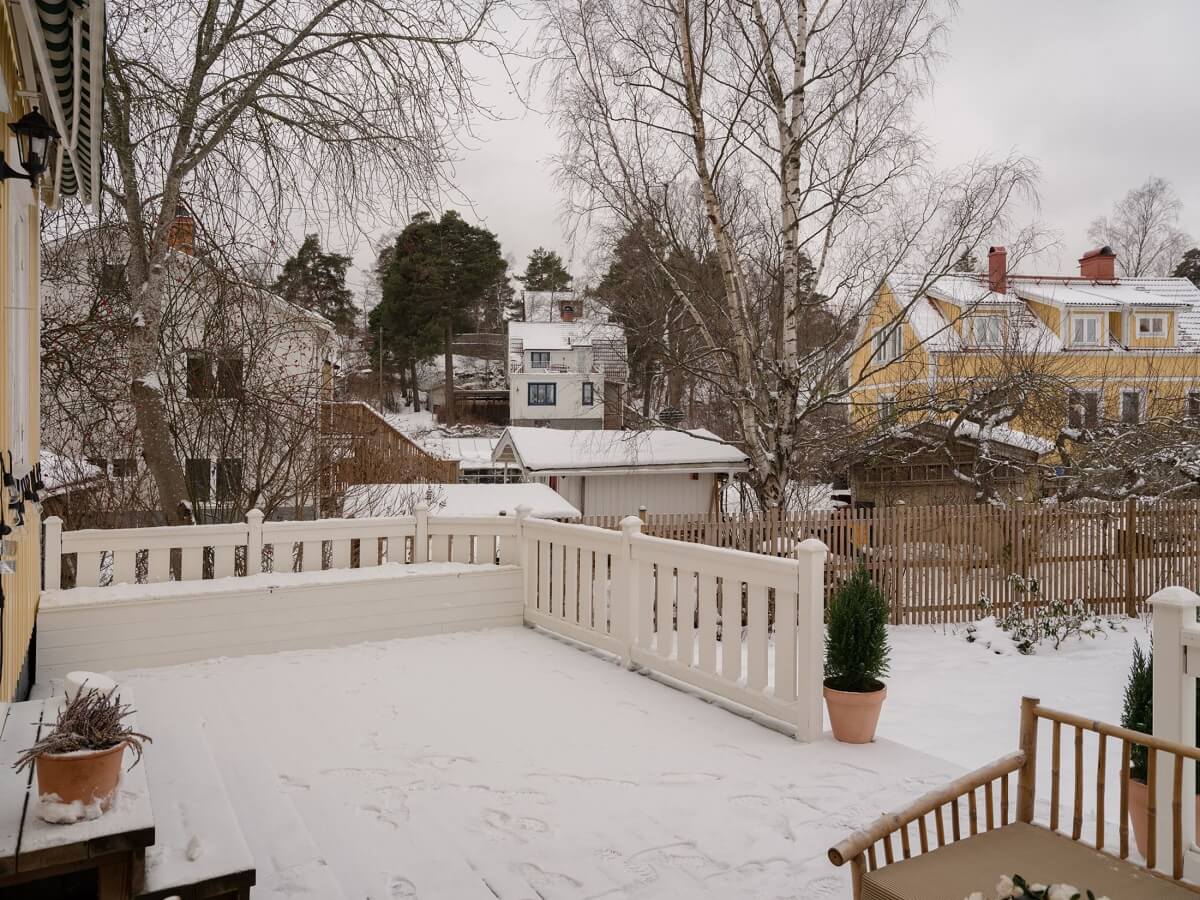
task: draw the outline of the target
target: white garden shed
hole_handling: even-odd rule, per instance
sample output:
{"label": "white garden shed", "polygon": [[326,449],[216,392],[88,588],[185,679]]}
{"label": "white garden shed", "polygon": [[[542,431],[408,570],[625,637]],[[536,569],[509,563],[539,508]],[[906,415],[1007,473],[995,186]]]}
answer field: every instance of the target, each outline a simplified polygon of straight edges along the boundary
{"label": "white garden shed", "polygon": [[495,448],[493,460],[518,466],[526,481],[548,484],[585,516],[637,514],[641,507],[654,514],[706,514],[719,511],[720,485],[735,474],[749,469],[746,453],[705,430],[679,431],[670,429],[577,431],[530,427],[508,427]]}

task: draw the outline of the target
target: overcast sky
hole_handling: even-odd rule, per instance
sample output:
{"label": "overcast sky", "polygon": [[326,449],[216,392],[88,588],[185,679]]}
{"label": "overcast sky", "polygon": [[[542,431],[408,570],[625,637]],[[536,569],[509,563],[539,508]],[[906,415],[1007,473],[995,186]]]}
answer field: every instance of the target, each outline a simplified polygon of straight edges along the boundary
{"label": "overcast sky", "polygon": [[[920,116],[943,165],[953,165],[981,153],[1000,155],[1013,151],[1032,157],[1040,167],[1041,210],[1029,213],[1061,234],[1061,245],[1039,260],[1039,269],[1069,272],[1085,248],[1087,225],[1129,189],[1155,174],[1172,182],[1185,204],[1183,227],[1200,239],[1200,89],[1200,0],[1005,0],[962,0],[931,95]],[[473,204],[473,217],[497,233],[506,254],[515,257],[519,272],[529,251],[540,244],[560,251],[574,272],[582,272],[588,247],[570,245],[561,220],[559,193],[548,162],[556,147],[556,138],[541,112],[523,109],[497,77],[483,94],[504,120],[479,123],[474,146],[464,151],[454,179]],[[360,264],[368,262],[371,252],[362,244],[355,255]]]}

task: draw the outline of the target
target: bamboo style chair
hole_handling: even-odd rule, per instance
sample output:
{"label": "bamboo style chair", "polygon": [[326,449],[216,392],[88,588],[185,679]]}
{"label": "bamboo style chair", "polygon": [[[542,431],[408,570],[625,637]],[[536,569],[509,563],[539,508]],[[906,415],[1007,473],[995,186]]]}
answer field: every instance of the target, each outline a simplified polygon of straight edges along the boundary
{"label": "bamboo style chair", "polygon": [[[930,792],[898,812],[884,816],[831,848],[827,854],[835,866],[850,864],[854,900],[962,900],[976,890],[990,898],[1000,875],[1020,874],[1031,882],[1068,883],[1117,900],[1196,900],[1200,887],[1183,879],[1184,863],[1182,783],[1184,760],[1200,760],[1199,749],[1069,713],[1043,708],[1037,699],[1025,697],[1021,709],[1020,749]],[[1158,753],[1148,752],[1148,845],[1144,866],[1129,860],[1129,764],[1131,747],[1136,743],[1173,756],[1171,817],[1173,825],[1169,876],[1154,869],[1160,858],[1155,833]],[[1121,753],[1120,820],[1116,853],[1106,847],[1106,826],[1103,815],[1108,739],[1117,739]],[[1051,773],[1049,822],[1034,822],[1039,719],[1051,723]],[[1084,732],[1097,735],[1095,787],[1096,807],[1094,842],[1083,843]],[[1060,827],[1060,765],[1063,727],[1073,729],[1074,777],[1070,830]],[[1010,814],[1010,778],[1016,772],[1015,816]],[[965,823],[961,808],[965,799]]]}

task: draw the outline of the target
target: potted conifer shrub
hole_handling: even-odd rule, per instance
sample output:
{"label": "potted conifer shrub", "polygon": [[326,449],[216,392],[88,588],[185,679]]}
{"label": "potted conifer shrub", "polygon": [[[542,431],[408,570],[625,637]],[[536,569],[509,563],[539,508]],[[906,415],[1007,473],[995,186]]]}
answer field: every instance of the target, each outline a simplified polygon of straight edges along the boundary
{"label": "potted conifer shrub", "polygon": [[[1125,690],[1121,722],[1124,727],[1148,734],[1153,734],[1153,668],[1151,656],[1143,651],[1135,640],[1132,662]],[[1138,851],[1145,857],[1148,841],[1149,821],[1148,817],[1147,746],[1134,744],[1130,750],[1129,815]],[[1195,802],[1197,822],[1197,833],[1200,833],[1200,764],[1198,764],[1196,784],[1197,796]],[[1200,690],[1197,694],[1197,719],[1200,726]]]}
{"label": "potted conifer shrub", "polygon": [[121,701],[115,687],[107,692],[87,689],[85,685],[72,696],[68,694],[53,729],[35,744],[22,752],[14,767],[19,772],[30,766],[35,768],[39,795],[38,815],[49,823],[66,824],[98,817],[111,808],[119,781],[125,749],[129,748],[134,754],[133,767],[141,760],[143,744],[152,739],[136,731],[124,721],[133,710]]}
{"label": "potted conifer shrub", "polygon": [[889,647],[887,629],[889,610],[888,602],[871,578],[865,566],[860,565],[832,596],[827,613],[826,653],[824,695],[834,736],[837,740],[850,743],[865,743],[873,741],[882,704],[886,696],[886,688],[882,680],[889,668]]}

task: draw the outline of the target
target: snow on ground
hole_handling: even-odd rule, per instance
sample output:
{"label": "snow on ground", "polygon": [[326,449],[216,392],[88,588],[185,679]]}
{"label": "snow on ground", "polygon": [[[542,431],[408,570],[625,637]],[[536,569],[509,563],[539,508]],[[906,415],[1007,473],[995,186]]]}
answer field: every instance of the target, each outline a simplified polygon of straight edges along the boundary
{"label": "snow on ground", "polygon": [[328,896],[330,875],[347,899],[419,896],[426,898],[706,898],[843,897],[849,875],[830,866],[824,853],[843,834],[956,773],[954,766],[885,741],[855,748],[824,740],[808,746],[535,631],[515,628],[403,640],[322,651],[300,651],[125,673],[119,680],[133,686],[141,725],[150,732],[180,718],[201,718],[211,742],[236,742],[236,754],[213,752],[251,773],[223,771],[227,783],[259,785],[259,796],[230,791],[259,870],[256,898]]}
{"label": "snow on ground", "polygon": [[843,897],[849,875],[828,865],[824,851],[847,833],[963,771],[1016,749],[1020,696],[1033,693],[1048,705],[1116,722],[1133,640],[1146,634],[1136,621],[1128,631],[1026,656],[995,654],[947,628],[893,628],[893,667],[877,743],[860,748],[827,738],[807,746],[536,631],[512,628],[199,663],[118,676],[133,687],[143,725],[152,733],[177,716],[202,720],[210,742],[235,742],[237,752],[220,754],[245,771],[223,773],[228,783],[257,784],[256,797],[239,799],[241,823],[258,865],[257,897],[329,896],[335,882],[347,899],[403,896],[463,898]]}

